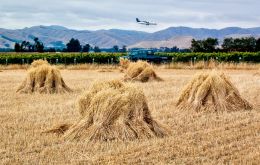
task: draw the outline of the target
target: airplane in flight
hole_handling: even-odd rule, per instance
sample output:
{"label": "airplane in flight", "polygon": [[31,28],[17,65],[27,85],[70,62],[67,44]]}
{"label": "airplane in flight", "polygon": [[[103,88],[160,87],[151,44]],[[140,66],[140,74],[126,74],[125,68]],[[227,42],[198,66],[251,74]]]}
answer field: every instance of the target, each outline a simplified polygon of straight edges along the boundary
{"label": "airplane in flight", "polygon": [[137,18],[136,17],[136,22],[139,24],[150,26],[148,25],[158,25],[156,23],[152,23],[147,21],[141,21]]}

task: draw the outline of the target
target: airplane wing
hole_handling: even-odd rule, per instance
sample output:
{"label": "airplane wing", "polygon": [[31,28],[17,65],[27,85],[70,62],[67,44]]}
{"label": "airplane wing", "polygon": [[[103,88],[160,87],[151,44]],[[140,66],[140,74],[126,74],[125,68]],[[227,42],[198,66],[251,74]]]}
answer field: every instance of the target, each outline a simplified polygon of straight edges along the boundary
{"label": "airplane wing", "polygon": [[143,22],[138,22],[138,23],[143,25],[147,25],[147,23]]}

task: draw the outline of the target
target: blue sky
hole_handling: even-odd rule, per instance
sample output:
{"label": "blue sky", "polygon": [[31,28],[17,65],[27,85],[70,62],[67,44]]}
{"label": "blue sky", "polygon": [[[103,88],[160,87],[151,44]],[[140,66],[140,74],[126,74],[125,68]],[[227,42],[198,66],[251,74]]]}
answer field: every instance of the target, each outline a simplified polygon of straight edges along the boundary
{"label": "blue sky", "polygon": [[[59,25],[75,29],[87,30],[110,29],[112,28],[138,30],[151,32],[173,26],[184,26],[210,28],[221,28],[230,26],[251,27],[260,27],[260,12],[259,8],[260,4],[260,0],[217,0],[213,1],[207,0],[161,0],[157,1],[149,0],[5,0],[7,1],[1,0],[0,5],[0,27],[14,29],[28,27],[38,25]],[[135,19],[136,17],[150,21],[157,22],[159,26],[154,26],[148,27],[136,24]]]}

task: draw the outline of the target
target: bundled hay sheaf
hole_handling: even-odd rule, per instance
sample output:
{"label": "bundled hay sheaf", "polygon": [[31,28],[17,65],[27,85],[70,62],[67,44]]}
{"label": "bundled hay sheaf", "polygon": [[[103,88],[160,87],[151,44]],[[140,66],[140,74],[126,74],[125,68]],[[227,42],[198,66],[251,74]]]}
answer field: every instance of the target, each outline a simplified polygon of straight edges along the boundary
{"label": "bundled hay sheaf", "polygon": [[252,105],[246,100],[241,96],[238,90],[225,75],[224,73],[215,71],[210,72],[202,73],[196,75],[187,85],[182,92],[177,102],[178,108],[184,110],[207,111],[229,111],[248,110],[252,109]]}
{"label": "bundled hay sheaf", "polygon": [[136,62],[132,62],[128,64],[126,69],[125,72],[124,80],[127,81],[137,81],[146,82],[150,80],[162,81],[163,80],[159,77],[158,77],[153,68],[150,64],[144,61],[138,61]]}
{"label": "bundled hay sheaf", "polygon": [[43,64],[48,65],[49,65],[48,61],[46,60],[38,59],[40,60],[35,60],[31,63],[31,67],[37,67],[41,65],[45,65]]}
{"label": "bundled hay sheaf", "polygon": [[44,93],[58,93],[71,92],[71,90],[65,83],[62,77],[60,72],[57,68],[46,63],[48,61],[39,60],[34,62],[33,61],[32,65],[28,71],[27,76],[17,90],[17,92],[22,93],[31,93],[35,92]]}
{"label": "bundled hay sheaf", "polygon": [[[99,141],[123,140],[146,139],[154,137],[163,137],[167,135],[167,131],[155,121],[152,118],[148,107],[144,93],[139,88],[122,82],[118,80],[111,80],[113,81],[97,82],[89,90],[80,97],[77,103],[78,105],[79,111],[82,117],[79,122],[78,122],[73,125],[65,132],[64,137],[67,140]],[[55,130],[60,130],[56,128]]]}

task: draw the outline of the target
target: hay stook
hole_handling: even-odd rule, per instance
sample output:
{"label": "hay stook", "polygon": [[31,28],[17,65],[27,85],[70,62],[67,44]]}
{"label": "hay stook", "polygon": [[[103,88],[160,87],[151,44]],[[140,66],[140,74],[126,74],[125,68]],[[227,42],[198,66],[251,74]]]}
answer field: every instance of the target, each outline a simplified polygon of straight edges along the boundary
{"label": "hay stook", "polygon": [[150,64],[145,61],[138,61],[136,62],[132,62],[126,65],[127,67],[125,71],[124,80],[125,81],[136,81],[147,82],[151,80],[161,81],[163,80],[159,77],[158,77],[153,68]]}
{"label": "hay stook", "polygon": [[17,92],[20,93],[31,93],[35,92],[44,93],[61,93],[70,92],[72,91],[65,83],[63,79],[59,70],[55,67],[50,65],[47,61],[42,60],[38,60],[33,62],[29,70],[28,71],[27,76],[20,86],[18,87]]}
{"label": "hay stook", "polygon": [[177,102],[177,107],[182,110],[194,110],[198,112],[203,111],[213,111],[218,112],[225,111],[229,111],[248,110],[252,109],[252,105],[246,100],[241,96],[238,90],[231,82],[228,77],[226,77],[224,73],[213,70],[212,72],[208,72],[202,73],[195,75],[193,79],[188,83],[182,92]]}
{"label": "hay stook", "polygon": [[113,80],[111,81],[97,82],[85,93],[77,100],[77,106],[81,115],[81,119],[73,125],[65,132],[64,137],[67,140],[81,140],[89,142],[90,141],[110,141],[115,140],[119,141],[139,139],[146,139],[154,137],[163,137],[167,135],[168,131],[157,123],[151,116],[144,93],[138,88],[132,85],[126,84],[118,80]]}

